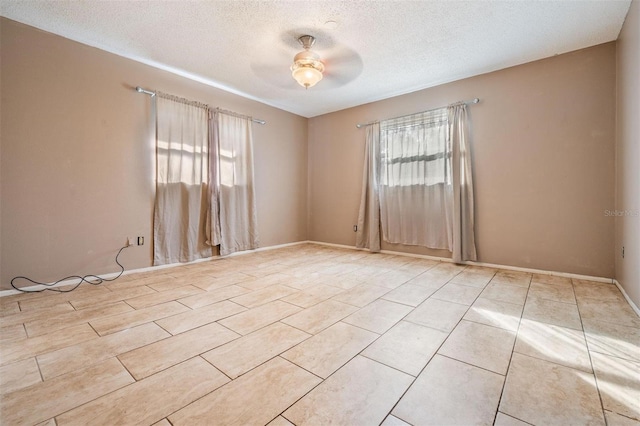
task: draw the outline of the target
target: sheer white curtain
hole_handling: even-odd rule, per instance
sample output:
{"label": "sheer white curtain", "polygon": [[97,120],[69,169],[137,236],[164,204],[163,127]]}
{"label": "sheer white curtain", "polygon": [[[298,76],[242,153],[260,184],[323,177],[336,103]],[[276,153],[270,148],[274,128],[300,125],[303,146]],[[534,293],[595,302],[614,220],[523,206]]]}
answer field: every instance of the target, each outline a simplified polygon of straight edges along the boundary
{"label": "sheer white curtain", "polygon": [[374,123],[366,127],[365,154],[361,199],[356,234],[356,247],[361,248],[367,248],[374,252],[380,252],[380,203],[378,187],[378,178],[380,166],[379,157],[380,126],[379,123]]}
{"label": "sheer white curtain", "polygon": [[157,96],[156,131],[156,192],[154,214],[154,265],[191,261],[200,258],[212,256],[212,248],[206,244],[204,225],[207,208],[207,188],[209,161],[208,142],[208,111],[206,107],[188,104],[174,99]]}
{"label": "sheer white curtain", "polygon": [[381,224],[384,240],[393,243],[424,246],[431,248],[452,250],[453,240],[452,229],[453,215],[453,190],[451,176],[451,158],[447,143],[447,110],[444,108],[433,111],[385,121],[381,125],[380,150],[381,170],[379,188],[380,186]]}
{"label": "sheer white curtain", "polygon": [[212,245],[220,245],[220,255],[226,255],[238,251],[253,249],[259,246],[257,227],[257,217],[254,185],[252,123],[250,118],[239,117],[223,113],[216,112],[212,121],[211,144],[212,157],[217,158],[217,162],[212,162],[211,167],[210,213],[207,222],[207,231],[208,243]]}

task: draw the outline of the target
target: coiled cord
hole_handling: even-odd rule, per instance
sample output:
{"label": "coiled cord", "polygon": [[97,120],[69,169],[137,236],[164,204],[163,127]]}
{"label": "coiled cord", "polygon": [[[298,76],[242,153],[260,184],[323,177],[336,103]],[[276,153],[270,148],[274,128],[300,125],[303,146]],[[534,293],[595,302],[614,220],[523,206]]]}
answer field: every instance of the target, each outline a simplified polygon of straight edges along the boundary
{"label": "coiled cord", "polygon": [[[79,287],[84,282],[93,285],[98,285],[107,282],[114,281],[120,277],[124,273],[125,269],[123,265],[119,262],[118,258],[122,251],[130,245],[124,245],[118,252],[115,257],[115,261],[118,266],[120,266],[121,270],[119,274],[113,278],[106,278],[91,274],[83,275],[85,276],[74,275],[63,278],[53,283],[47,283],[39,282],[24,276],[16,276],[11,281],[11,285],[14,289],[24,293],[34,293],[46,291],[51,291],[63,293],[72,291]],[[25,280],[37,285],[45,286],[45,288],[37,290],[28,290],[17,287],[13,284],[15,280]],[[76,285],[69,289],[61,289],[55,288],[56,285],[64,281],[70,280],[71,279],[78,279],[80,280]]]}

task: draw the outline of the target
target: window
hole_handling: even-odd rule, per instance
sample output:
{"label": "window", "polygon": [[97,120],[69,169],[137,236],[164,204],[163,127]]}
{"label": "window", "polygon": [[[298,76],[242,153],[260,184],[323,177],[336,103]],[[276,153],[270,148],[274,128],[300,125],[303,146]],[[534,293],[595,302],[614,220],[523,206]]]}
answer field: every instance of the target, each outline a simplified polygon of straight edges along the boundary
{"label": "window", "polygon": [[451,249],[452,243],[451,225],[452,221],[453,198],[451,166],[451,152],[449,148],[447,135],[448,129],[447,108],[384,121],[380,125],[380,176],[379,187],[382,231],[384,240],[393,243],[424,246],[439,249]]}
{"label": "window", "polygon": [[388,120],[381,124],[381,184],[385,186],[401,186],[451,184],[451,156],[447,146],[447,113],[445,108],[435,112],[419,114],[402,119]]}

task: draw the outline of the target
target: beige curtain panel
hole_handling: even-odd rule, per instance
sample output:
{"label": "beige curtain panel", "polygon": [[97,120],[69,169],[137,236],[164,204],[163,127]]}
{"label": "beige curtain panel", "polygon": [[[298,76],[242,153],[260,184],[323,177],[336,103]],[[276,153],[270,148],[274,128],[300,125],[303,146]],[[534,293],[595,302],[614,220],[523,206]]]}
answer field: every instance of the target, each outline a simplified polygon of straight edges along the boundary
{"label": "beige curtain panel", "polygon": [[252,124],[251,119],[216,112],[212,124],[211,150],[217,160],[211,167],[210,213],[208,218],[207,235],[210,244],[220,246],[220,255],[226,255],[239,251],[254,249],[259,247],[256,206],[254,185]]}
{"label": "beige curtain panel", "polygon": [[452,257],[453,261],[458,263],[467,260],[477,261],[474,225],[474,195],[472,173],[472,165],[468,131],[469,126],[467,112],[467,107],[464,103],[448,106],[449,133],[452,149],[453,211],[453,244]]}
{"label": "beige curtain panel", "polygon": [[356,241],[356,247],[361,248],[367,248],[374,252],[378,252],[381,250],[380,243],[380,202],[377,182],[380,165],[379,158],[379,150],[380,128],[379,123],[374,123],[366,127],[365,156],[363,172],[363,181],[359,213],[357,222]]}
{"label": "beige curtain panel", "polygon": [[154,265],[193,261],[197,259],[212,256],[212,248],[206,244],[205,223],[207,207],[207,187],[209,163],[208,136],[208,112],[205,108],[158,96],[156,100],[156,127],[156,192],[154,212]]}

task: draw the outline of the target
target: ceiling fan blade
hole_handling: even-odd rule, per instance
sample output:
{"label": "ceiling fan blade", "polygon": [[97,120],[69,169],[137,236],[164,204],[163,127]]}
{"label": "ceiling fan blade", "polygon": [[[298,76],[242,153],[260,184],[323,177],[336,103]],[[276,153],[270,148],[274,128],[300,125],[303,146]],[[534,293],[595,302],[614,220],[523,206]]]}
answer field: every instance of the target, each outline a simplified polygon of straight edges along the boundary
{"label": "ceiling fan blade", "polygon": [[273,86],[283,89],[294,89],[298,86],[295,80],[292,78],[291,73],[286,64],[282,65],[275,65],[260,63],[252,63],[251,68],[255,76],[261,80]]}
{"label": "ceiling fan blade", "polygon": [[329,55],[324,61],[325,67],[325,77],[332,83],[328,84],[332,87],[338,87],[346,84],[354,80],[362,73],[363,67],[363,62],[360,56],[354,51],[344,46],[334,50],[333,54]]}

